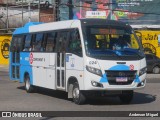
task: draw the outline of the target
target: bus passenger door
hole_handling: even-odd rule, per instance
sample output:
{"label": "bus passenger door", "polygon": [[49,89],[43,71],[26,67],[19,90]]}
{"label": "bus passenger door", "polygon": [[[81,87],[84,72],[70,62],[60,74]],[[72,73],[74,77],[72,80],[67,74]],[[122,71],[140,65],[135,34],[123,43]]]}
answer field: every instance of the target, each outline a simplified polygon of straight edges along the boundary
{"label": "bus passenger door", "polygon": [[19,80],[20,78],[20,50],[21,52],[24,46],[24,36],[14,36],[11,44],[11,48],[10,59],[10,76],[11,80]]}
{"label": "bus passenger door", "polygon": [[46,38],[43,42],[44,47],[46,43],[46,52],[49,52],[47,53],[48,55],[49,61],[48,60],[47,64],[49,63],[49,65],[47,69],[47,78],[48,88],[55,89],[56,89],[56,55],[57,55],[55,51],[55,47],[56,43],[57,32],[48,32]]}
{"label": "bus passenger door", "polygon": [[68,32],[64,31],[58,33],[56,48],[57,52],[56,61],[56,88],[58,89],[65,90],[66,88],[65,89],[66,83],[66,70],[65,55],[66,47],[68,36]]}
{"label": "bus passenger door", "polygon": [[58,52],[57,55],[57,59],[56,74],[56,78],[57,82],[56,83],[56,87],[57,89],[61,89],[65,90],[65,72],[66,74],[65,67],[65,58],[64,60],[65,56],[65,53]]}
{"label": "bus passenger door", "polygon": [[48,82],[47,88],[53,89],[57,89],[55,87],[55,85],[56,81],[55,83],[56,79],[55,81],[56,77],[55,78],[56,73],[55,75],[56,71],[55,66],[56,68],[55,63],[55,59],[56,53],[49,53],[49,60],[48,64],[49,62],[49,67],[47,69],[47,84]]}

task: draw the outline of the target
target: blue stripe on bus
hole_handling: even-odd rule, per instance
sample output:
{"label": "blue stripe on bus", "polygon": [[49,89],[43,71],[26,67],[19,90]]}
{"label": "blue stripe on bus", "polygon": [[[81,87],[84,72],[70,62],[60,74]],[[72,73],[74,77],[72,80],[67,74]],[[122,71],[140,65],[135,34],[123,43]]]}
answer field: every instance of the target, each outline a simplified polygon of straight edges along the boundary
{"label": "blue stripe on bus", "polygon": [[103,73],[103,76],[100,80],[101,83],[106,82],[108,82],[108,80],[106,76],[106,72],[104,75]]}
{"label": "blue stripe on bus", "polygon": [[123,65],[117,65],[112,67],[108,70],[128,70],[126,71],[130,70],[129,66]]}
{"label": "blue stripe on bus", "polygon": [[[16,62],[16,58],[14,63],[12,62],[13,58],[13,56],[12,58],[13,54],[14,53],[10,52],[9,57],[10,58],[9,61],[10,62],[9,67],[9,76],[11,80],[19,80],[19,76],[17,75],[20,74],[16,72],[18,72],[17,69],[19,68],[20,64],[19,62]],[[15,53],[15,57],[16,55],[18,53]],[[14,78],[13,76],[14,74]],[[14,69],[14,70],[13,71],[13,69]],[[13,74],[13,72],[14,72],[14,73]]]}
{"label": "blue stripe on bus", "polygon": [[29,33],[29,27],[35,25],[42,24],[42,22],[30,22],[28,23],[27,23],[23,26],[25,27],[17,28],[13,33],[13,35],[20,34]]}
{"label": "blue stripe on bus", "polygon": [[138,75],[136,75],[136,77],[134,81],[134,82],[139,83],[140,83],[140,79]]}
{"label": "blue stripe on bus", "polygon": [[12,81],[12,73],[11,70],[12,72],[11,67],[12,60],[11,62],[12,58],[12,52],[9,53],[9,59],[10,57],[9,62],[9,76]]}
{"label": "blue stripe on bus", "polygon": [[24,52],[20,53],[21,58],[20,63],[21,64],[20,69],[20,82],[23,83],[24,81],[25,72],[26,73],[30,74],[29,75],[31,84],[33,84],[33,75],[32,66],[30,65],[29,58],[30,54],[31,53],[27,52],[22,53]]}
{"label": "blue stripe on bus", "polygon": [[[130,70],[130,67],[125,65],[117,65],[112,67],[108,70],[128,70],[126,71]],[[107,74],[106,73],[102,75],[104,76],[102,78],[101,76],[100,83],[107,83],[108,81]],[[136,75],[136,79],[135,77],[134,82],[140,83],[140,79],[138,75]]]}

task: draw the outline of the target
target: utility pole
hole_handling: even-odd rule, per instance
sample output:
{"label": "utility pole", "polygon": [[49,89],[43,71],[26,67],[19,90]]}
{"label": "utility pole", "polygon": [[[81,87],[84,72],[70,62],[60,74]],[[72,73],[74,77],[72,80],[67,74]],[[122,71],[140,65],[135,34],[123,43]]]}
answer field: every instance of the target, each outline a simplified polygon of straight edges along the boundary
{"label": "utility pole", "polygon": [[56,10],[55,17],[56,19],[54,20],[59,21],[59,16],[60,12],[59,14],[59,8],[61,1],[62,0],[56,0],[55,5],[56,3],[55,8],[56,9],[55,12]]}
{"label": "utility pole", "polygon": [[6,4],[7,12],[7,16],[6,25],[6,29],[8,33],[9,24],[8,17],[8,0],[7,1],[7,6]]}
{"label": "utility pole", "polygon": [[52,4],[53,10],[52,8],[53,12],[53,21],[55,21],[55,16],[56,18],[55,13],[56,15],[55,8],[56,3],[55,0]]}
{"label": "utility pole", "polygon": [[82,1],[80,1],[79,5],[80,3],[80,10],[79,8],[80,12],[79,10],[80,14],[80,18],[82,18]]}
{"label": "utility pole", "polygon": [[68,0],[69,13],[69,20],[73,19],[73,7],[72,0]]}
{"label": "utility pole", "polygon": [[22,28],[23,26],[23,0],[22,1]]}
{"label": "utility pole", "polygon": [[38,22],[40,22],[40,0],[39,0],[38,7],[38,11],[39,15],[38,18]]}
{"label": "utility pole", "polygon": [[28,6],[28,21],[31,22],[31,6],[30,8],[31,4],[31,1],[29,1]]}
{"label": "utility pole", "polygon": [[112,13],[113,15],[112,6],[112,0],[110,0],[109,6],[110,10],[110,20],[112,20]]}

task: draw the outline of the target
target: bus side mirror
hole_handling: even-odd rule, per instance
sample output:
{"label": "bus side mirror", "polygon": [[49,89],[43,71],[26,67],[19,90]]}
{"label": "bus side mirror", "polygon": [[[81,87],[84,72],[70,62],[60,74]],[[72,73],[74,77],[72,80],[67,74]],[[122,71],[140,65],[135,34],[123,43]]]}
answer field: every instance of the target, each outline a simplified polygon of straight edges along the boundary
{"label": "bus side mirror", "polygon": [[138,31],[135,31],[136,34],[139,40],[142,41],[142,33]]}

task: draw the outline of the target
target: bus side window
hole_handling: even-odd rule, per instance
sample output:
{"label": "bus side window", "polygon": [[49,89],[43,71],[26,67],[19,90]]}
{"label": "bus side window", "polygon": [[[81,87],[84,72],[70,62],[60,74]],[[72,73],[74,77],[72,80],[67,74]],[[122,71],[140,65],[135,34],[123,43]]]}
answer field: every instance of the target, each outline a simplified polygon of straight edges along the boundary
{"label": "bus side window", "polygon": [[70,36],[68,46],[68,51],[77,55],[82,56],[82,47],[81,43],[80,36],[78,29],[75,30],[74,28],[74,30],[70,32]]}
{"label": "bus side window", "polygon": [[58,32],[58,36],[57,41],[58,42],[57,47],[57,52],[60,52],[65,53],[66,52],[66,48],[68,36],[68,31],[61,31],[63,32]]}
{"label": "bus side window", "polygon": [[40,52],[41,50],[42,43],[43,39],[43,33],[37,33],[36,35],[35,42],[33,42],[33,51]]}
{"label": "bus side window", "polygon": [[36,34],[32,34],[31,43],[30,42],[31,47],[30,51],[34,51],[35,47],[35,44]]}
{"label": "bus side window", "polygon": [[42,41],[41,50],[39,50],[45,52],[46,50],[47,38],[47,33],[44,33],[43,40]]}
{"label": "bus side window", "polygon": [[54,52],[55,50],[56,41],[57,33],[55,32],[49,32],[51,33],[47,33],[46,42],[46,52]]}
{"label": "bus side window", "polygon": [[23,51],[31,51],[31,42],[32,36],[33,35],[30,34],[26,35],[24,48]]}
{"label": "bus side window", "polygon": [[19,52],[23,50],[24,48],[24,40],[25,36],[23,35],[19,36],[14,36],[12,42],[11,51],[14,52]]}
{"label": "bus side window", "polygon": [[18,39],[14,36],[13,36],[10,49],[11,52],[15,52],[16,50],[17,44],[16,46],[17,40]]}

